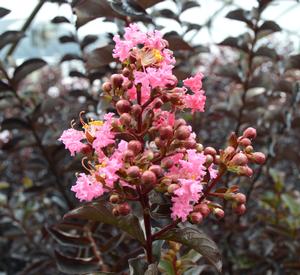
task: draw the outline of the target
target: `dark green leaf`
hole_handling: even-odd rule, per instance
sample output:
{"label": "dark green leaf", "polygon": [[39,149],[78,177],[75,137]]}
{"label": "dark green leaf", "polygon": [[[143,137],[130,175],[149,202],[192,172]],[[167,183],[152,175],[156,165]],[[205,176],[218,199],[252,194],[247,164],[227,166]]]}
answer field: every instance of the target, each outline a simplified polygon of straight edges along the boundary
{"label": "dark green leaf", "polygon": [[277,58],[277,54],[275,50],[270,48],[266,46],[262,46],[255,52],[255,56],[262,56],[267,57],[271,59],[276,60]]}
{"label": "dark green leaf", "polygon": [[90,52],[87,56],[87,68],[90,70],[96,70],[106,65],[107,65],[114,60],[112,56],[112,51],[113,47],[112,45],[108,45],[100,48],[98,48]]}
{"label": "dark green leaf", "polygon": [[226,19],[227,18],[235,20],[245,22],[248,26],[253,27],[253,24],[251,20],[251,13],[252,12],[241,9],[238,9],[231,11],[226,15]]}
{"label": "dark green leaf", "polygon": [[183,50],[192,51],[193,49],[187,42],[183,40],[183,39],[178,33],[174,32],[169,32],[165,34],[164,37],[169,43],[170,45],[170,49],[174,51],[181,50]]}
{"label": "dark green leaf", "polygon": [[283,194],[282,197],[282,199],[285,204],[289,209],[292,215],[299,216],[300,214],[300,205],[291,195],[287,194]]}
{"label": "dark green leaf", "polygon": [[55,256],[57,265],[59,270],[64,273],[67,274],[84,274],[95,271],[99,269],[99,263],[97,259],[93,258],[79,258],[66,256],[57,251],[55,251]]}
{"label": "dark green leaf", "polygon": [[14,72],[13,79],[14,83],[17,84],[22,80],[28,75],[33,72],[48,64],[45,61],[39,58],[34,58],[32,59],[26,60],[26,61],[16,68]]}
{"label": "dark green leaf", "polygon": [[24,33],[19,31],[6,31],[0,35],[0,50],[5,46],[8,44],[17,42],[17,41],[23,37],[24,37]]}
{"label": "dark green leaf", "polygon": [[30,129],[30,127],[27,122],[19,118],[9,118],[2,121],[1,125],[1,129],[4,130],[20,129],[21,128],[26,129]]}
{"label": "dark green leaf", "polygon": [[158,268],[157,263],[153,263],[149,265],[145,273],[143,274],[146,275],[158,275]]}
{"label": "dark green leaf", "polygon": [[159,268],[163,270],[164,271],[166,275],[175,275],[175,270],[174,272],[173,264],[169,261],[164,259],[161,259],[160,263],[159,261]]}
{"label": "dark green leaf", "polygon": [[189,228],[187,227],[182,229],[178,228],[172,229],[159,237],[159,239],[173,241],[181,243],[193,249],[199,253],[205,258],[220,272],[222,268],[221,255],[214,241],[209,238],[204,232],[198,229],[194,228]]}
{"label": "dark green leaf", "polygon": [[82,49],[83,49],[90,44],[94,43],[96,40],[97,42],[98,36],[94,35],[86,35],[83,39],[80,44]]}
{"label": "dark green leaf", "polygon": [[0,8],[0,18],[1,18],[5,16],[11,12],[11,11],[5,8],[1,7]]}
{"label": "dark green leaf", "polygon": [[66,35],[59,37],[59,39],[60,43],[77,43],[76,37],[72,35]]}
{"label": "dark green leaf", "polygon": [[112,213],[112,208],[110,204],[104,201],[99,201],[95,202],[89,203],[79,207],[71,211],[64,216],[65,219],[72,218],[86,219],[89,220],[96,221],[108,224],[113,225],[124,231],[134,238],[141,242],[143,244],[145,243],[144,232],[140,226],[139,221],[137,217],[131,214],[125,216],[115,217]]}
{"label": "dark green leaf", "polygon": [[0,81],[0,92],[5,91],[12,91],[13,90],[11,86],[3,81],[1,79]]}
{"label": "dark green leaf", "polygon": [[188,9],[190,9],[196,7],[200,7],[200,4],[196,1],[187,1],[183,3],[182,6],[181,12],[183,12]]}
{"label": "dark green leaf", "polygon": [[57,16],[55,17],[50,21],[55,24],[66,23],[71,23],[66,17],[62,16]]}
{"label": "dark green leaf", "polygon": [[147,263],[144,254],[137,256],[136,258],[132,258],[128,260],[129,268],[130,275],[139,275],[144,274],[144,273],[147,269],[148,264]]}
{"label": "dark green leaf", "polygon": [[48,227],[47,230],[51,235],[54,239],[62,245],[76,247],[88,247],[91,245],[89,240],[87,237],[81,236],[76,235],[65,232],[58,229],[54,227]]}

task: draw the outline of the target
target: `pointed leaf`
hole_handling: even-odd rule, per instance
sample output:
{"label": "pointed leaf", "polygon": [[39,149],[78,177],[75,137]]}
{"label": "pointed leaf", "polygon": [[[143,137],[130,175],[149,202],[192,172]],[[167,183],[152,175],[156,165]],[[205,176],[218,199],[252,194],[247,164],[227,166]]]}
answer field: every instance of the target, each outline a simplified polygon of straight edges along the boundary
{"label": "pointed leaf", "polygon": [[5,91],[12,91],[13,89],[9,84],[4,82],[5,81],[0,80],[0,92]]}
{"label": "pointed leaf", "polygon": [[246,43],[241,39],[238,37],[228,37],[220,43],[218,44],[221,46],[229,46],[233,48],[236,48],[242,50],[246,52],[248,51],[248,47]]}
{"label": "pointed leaf", "polygon": [[18,66],[14,72],[13,79],[14,83],[17,84],[22,80],[28,75],[33,72],[48,64],[45,61],[39,58],[32,58],[34,59],[30,59],[24,62],[19,66]]}
{"label": "pointed leaf", "polygon": [[83,39],[80,44],[82,49],[83,49],[90,44],[91,44],[98,40],[98,36],[94,35],[86,35]]}
{"label": "pointed leaf", "polygon": [[60,62],[75,60],[81,60],[82,62],[83,58],[82,57],[76,54],[69,53],[71,54],[65,54],[62,58]]}
{"label": "pointed leaf", "polygon": [[260,49],[259,47],[255,53],[255,56],[262,56],[267,57],[271,59],[276,60],[277,58],[277,54],[275,50],[266,46],[261,46]]}
{"label": "pointed leaf", "polygon": [[275,32],[281,31],[282,30],[281,28],[276,22],[272,21],[266,21],[259,27],[257,35],[258,39],[259,39],[266,36],[271,34]]}
{"label": "pointed leaf", "polygon": [[66,17],[62,16],[57,16],[55,17],[50,21],[55,24],[66,23],[71,23]]}
{"label": "pointed leaf", "polygon": [[59,270],[64,273],[67,274],[87,274],[87,273],[95,271],[99,269],[99,263],[97,259],[93,258],[82,258],[72,257],[66,256],[57,251],[55,251],[55,256],[57,265]]}
{"label": "pointed leaf", "polygon": [[238,9],[231,11],[226,15],[226,19],[227,18],[235,20],[245,22],[248,26],[253,27],[253,24],[251,20],[251,13],[252,12],[241,9]]}
{"label": "pointed leaf", "polygon": [[289,56],[288,61],[286,67],[286,69],[296,69],[300,70],[300,54],[296,54],[298,55],[293,55]]}
{"label": "pointed leaf", "polygon": [[138,1],[140,6],[141,6],[145,9],[146,9],[155,5],[158,3],[165,1],[166,0],[140,0]]}
{"label": "pointed leaf", "polygon": [[182,7],[181,12],[183,12],[188,9],[190,9],[196,7],[200,7],[200,4],[196,1],[187,1],[183,3]]}
{"label": "pointed leaf", "polygon": [[178,33],[174,32],[169,32],[164,35],[164,38],[168,41],[170,45],[170,49],[175,51],[179,50],[183,50],[192,51],[193,49],[187,42],[183,40],[183,39]]}
{"label": "pointed leaf", "polygon": [[149,16],[143,7],[139,5],[138,1],[130,0],[110,0],[110,4],[113,10],[120,14],[120,15],[127,16],[134,18],[143,18],[148,17],[149,19]]}
{"label": "pointed leaf", "polygon": [[87,68],[90,70],[96,70],[102,67],[107,65],[114,60],[112,56],[112,51],[113,47],[112,45],[108,45],[100,48],[98,48],[90,52],[87,57]]}
{"label": "pointed leaf", "polygon": [[1,18],[5,16],[11,12],[12,11],[5,8],[1,7],[0,8],[0,18]]}
{"label": "pointed leaf", "polygon": [[209,238],[204,232],[198,229],[194,228],[185,228],[176,228],[169,231],[161,235],[158,239],[161,239],[178,242],[183,244],[196,251],[202,255],[205,259],[206,258],[220,273],[222,268],[221,255],[214,241]]}
{"label": "pointed leaf", "polygon": [[139,221],[137,217],[131,214],[125,216],[115,217],[112,213],[112,209],[111,205],[107,202],[103,201],[95,201],[97,202],[88,203],[73,210],[67,213],[64,217],[65,219],[72,218],[86,219],[89,220],[96,221],[108,224],[113,225],[124,231],[130,235],[130,236],[139,241],[143,244],[145,243],[144,232],[140,226]]}
{"label": "pointed leaf", "polygon": [[66,35],[59,37],[59,39],[60,43],[77,43],[76,37],[72,35]]}
{"label": "pointed leaf", "polygon": [[0,35],[0,50],[5,46],[8,44],[17,42],[17,41],[23,37],[24,37],[24,33],[20,31],[6,31]]}

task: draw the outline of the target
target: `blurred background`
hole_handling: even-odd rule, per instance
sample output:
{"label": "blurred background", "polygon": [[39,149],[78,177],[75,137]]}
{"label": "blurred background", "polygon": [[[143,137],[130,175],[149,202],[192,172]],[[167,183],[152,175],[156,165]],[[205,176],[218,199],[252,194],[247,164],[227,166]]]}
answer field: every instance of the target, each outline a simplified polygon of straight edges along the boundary
{"label": "blurred background", "polygon": [[[230,186],[238,183],[248,199],[246,215],[239,217],[232,213],[229,206],[223,204],[227,214],[223,220],[208,219],[200,226],[217,242],[223,257],[223,274],[300,274],[300,179],[299,175],[300,149],[300,2],[295,0],[132,0],[114,1],[113,6],[109,0],[0,0],[0,206],[0,274],[86,274],[85,270],[93,270],[93,263],[90,259],[90,242],[85,238],[84,224],[61,224],[62,215],[79,204],[69,189],[75,180],[75,173],[81,170],[80,158],[71,159],[64,147],[57,139],[73,118],[78,123],[78,113],[84,110],[89,117],[101,116],[108,111],[108,104],[101,97],[101,85],[113,73],[120,69],[111,56],[113,45],[112,36],[117,33],[122,34],[129,22],[137,22],[143,30],[155,28],[161,30],[173,50],[177,60],[175,74],[181,80],[198,71],[205,75],[204,85],[207,96],[206,112],[199,114],[182,113],[183,117],[191,123],[200,143],[222,149],[225,145],[227,136],[232,132],[240,133],[247,127],[252,126],[258,129],[257,150],[267,154],[267,164],[257,168],[252,179],[229,176],[223,179],[224,186]],[[117,274],[126,274],[128,258],[138,255],[137,245],[133,240],[108,226],[95,225],[92,232],[108,269]],[[197,258],[186,269],[185,274],[214,274],[214,270],[201,259]]]}

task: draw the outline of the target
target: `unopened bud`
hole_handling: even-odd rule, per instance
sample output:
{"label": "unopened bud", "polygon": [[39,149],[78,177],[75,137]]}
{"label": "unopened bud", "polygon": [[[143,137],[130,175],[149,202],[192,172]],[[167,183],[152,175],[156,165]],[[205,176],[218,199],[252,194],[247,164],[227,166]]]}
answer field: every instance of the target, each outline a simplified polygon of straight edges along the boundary
{"label": "unopened bud", "polygon": [[216,150],[212,147],[206,147],[204,150],[204,154],[206,155],[210,154],[209,155],[215,156],[217,154]]}
{"label": "unopened bud", "polygon": [[240,204],[235,208],[235,212],[239,215],[243,215],[246,211],[246,207],[245,204]]}
{"label": "unopened bud", "polygon": [[112,214],[115,216],[119,216],[120,214],[118,205],[112,209]]}
{"label": "unopened bud", "polygon": [[213,214],[214,213],[216,217],[220,219],[224,217],[225,213],[224,212],[221,208],[214,208],[213,210]]}
{"label": "unopened bud", "polygon": [[161,99],[157,98],[157,100],[156,98],[153,105],[155,109],[160,108],[164,103]]}
{"label": "unopened bud", "polygon": [[130,125],[130,124],[132,120],[131,116],[127,113],[123,113],[120,117],[119,120],[121,124],[126,126]]}
{"label": "unopened bud", "polygon": [[197,152],[201,153],[202,152],[204,148],[202,144],[198,143],[197,142],[196,148]]}
{"label": "unopened bud", "polygon": [[253,170],[248,166],[240,166],[238,170],[238,174],[241,175],[247,176],[250,177],[253,175]]}
{"label": "unopened bud", "polygon": [[128,68],[124,68],[122,71],[123,76],[128,77],[130,76],[131,72]]}
{"label": "unopened bud", "polygon": [[142,113],[142,107],[140,105],[136,104],[132,106],[131,111],[132,115],[136,118]]}
{"label": "unopened bud", "polygon": [[163,168],[162,170],[161,166],[157,165],[153,165],[149,167],[149,171],[153,171],[151,172],[155,173],[156,177],[158,177],[158,178],[162,176],[163,176]]}
{"label": "unopened bud", "polygon": [[109,199],[110,202],[114,204],[118,203],[120,200],[120,196],[117,194],[112,194]]}
{"label": "unopened bud", "polygon": [[206,155],[206,159],[205,164],[208,166],[212,164],[214,160],[213,156],[211,155]]}
{"label": "unopened bud", "polygon": [[170,125],[168,126],[163,126],[159,128],[159,132],[161,139],[168,139],[172,138],[173,134],[173,129]]}
{"label": "unopened bud", "polygon": [[264,154],[260,152],[256,152],[252,154],[251,154],[249,158],[250,158],[250,160],[257,164],[263,164],[265,162],[266,158]]}
{"label": "unopened bud", "polygon": [[152,185],[156,184],[157,179],[155,173],[151,171],[147,170],[149,171],[145,171],[142,175],[141,180],[143,184],[148,185]]}
{"label": "unopened bud", "polygon": [[121,87],[121,86],[123,82],[123,76],[120,74],[113,74],[110,79],[112,84],[112,87],[115,89]]}
{"label": "unopened bud", "polygon": [[102,90],[106,93],[108,93],[112,90],[112,86],[110,82],[104,82],[102,86]]}
{"label": "unopened bud", "polygon": [[132,178],[139,178],[140,176],[140,170],[138,166],[132,166],[128,168],[127,171],[127,175]]}
{"label": "unopened bud", "polygon": [[170,184],[168,187],[167,191],[169,191],[167,192],[171,194],[174,193],[174,191],[178,189],[180,186],[177,184]]}
{"label": "unopened bud", "polygon": [[166,142],[161,139],[162,138],[156,137],[154,141],[157,147],[160,148],[164,147],[166,143],[164,143]]}
{"label": "unopened bud", "polygon": [[178,128],[175,132],[175,137],[180,140],[184,140],[188,138],[190,135],[190,130],[188,126],[185,126],[183,125],[179,127]]}
{"label": "unopened bud", "polygon": [[253,152],[253,147],[250,145],[246,147],[245,150],[246,153],[249,154]]}
{"label": "unopened bud", "polygon": [[251,140],[248,138],[242,138],[239,142],[240,145],[246,147],[250,145],[251,145]]}
{"label": "unopened bud", "polygon": [[187,149],[194,149],[196,146],[196,141],[194,139],[190,139],[188,140],[187,140],[183,142],[183,146]]}
{"label": "unopened bud", "polygon": [[131,210],[131,208],[129,204],[128,203],[124,203],[120,205],[119,204],[118,211],[119,209],[119,214],[123,216],[125,216],[129,214]]}
{"label": "unopened bud", "polygon": [[200,224],[203,220],[203,215],[199,212],[192,212],[189,216],[191,223],[196,224]]}
{"label": "unopened bud", "polygon": [[246,201],[246,197],[245,195],[241,193],[238,193],[234,195],[234,200],[239,204],[244,204]]}
{"label": "unopened bud", "polygon": [[248,163],[248,159],[246,155],[240,152],[241,153],[238,153],[234,156],[230,162],[230,165],[238,166],[242,166],[247,164]]}
{"label": "unopened bud", "polygon": [[211,211],[207,204],[206,203],[203,203],[199,204],[195,206],[194,207],[194,211],[200,212],[204,217],[208,216],[209,215]]}
{"label": "unopened bud", "polygon": [[243,137],[245,138],[254,139],[256,137],[257,133],[255,128],[250,127],[246,129],[243,133]]}
{"label": "unopened bud", "polygon": [[166,158],[168,159],[164,159],[162,162],[162,167],[167,169],[171,168],[174,164],[173,160],[170,158]]}
{"label": "unopened bud", "polygon": [[142,146],[141,142],[140,142],[136,140],[131,140],[128,144],[128,149],[132,150],[135,154],[137,154],[141,152],[142,150]]}
{"label": "unopened bud", "polygon": [[126,150],[124,153],[124,159],[127,161],[133,159],[135,155],[133,151],[131,150]]}
{"label": "unopened bud", "polygon": [[174,127],[175,129],[179,127],[179,126],[186,125],[187,124],[185,120],[181,118],[179,119],[177,119],[174,124]]}
{"label": "unopened bud", "polygon": [[128,113],[131,111],[131,105],[129,101],[127,100],[121,99],[123,100],[119,100],[116,104],[116,108],[119,114]]}

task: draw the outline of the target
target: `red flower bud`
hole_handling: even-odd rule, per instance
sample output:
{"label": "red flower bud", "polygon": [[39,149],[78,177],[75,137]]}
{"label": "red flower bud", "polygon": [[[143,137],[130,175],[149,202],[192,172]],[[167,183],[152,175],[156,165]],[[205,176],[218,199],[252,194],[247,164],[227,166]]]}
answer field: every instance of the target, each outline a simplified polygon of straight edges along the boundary
{"label": "red flower bud", "polygon": [[242,166],[247,164],[248,163],[248,159],[246,155],[245,154],[240,152],[241,153],[237,153],[232,159],[229,163],[231,165],[238,166]]}
{"label": "red flower bud", "polygon": [[128,203],[124,203],[118,206],[119,214],[123,216],[125,216],[129,214],[131,210],[131,208],[129,204]]}
{"label": "red flower bud", "polygon": [[122,71],[123,76],[128,77],[130,76],[131,72],[128,68],[124,68]]}
{"label": "red flower bud", "polygon": [[215,156],[217,154],[216,150],[212,147],[206,147],[204,150],[204,154],[206,155],[210,154],[209,155]]}
{"label": "red flower bud", "polygon": [[119,120],[122,125],[126,126],[130,125],[131,121],[132,121],[132,117],[127,113],[124,113],[120,116]]}
{"label": "red flower bud", "polygon": [[140,170],[138,166],[132,166],[128,168],[127,171],[127,175],[132,178],[139,178],[140,176]]}
{"label": "red flower bud", "polygon": [[148,185],[152,185],[156,184],[157,179],[155,173],[151,171],[145,171],[142,175],[141,179],[142,183]]}
{"label": "red flower bud", "polygon": [[251,162],[252,161],[257,164],[262,164],[264,163],[266,159],[265,155],[261,152],[256,152],[250,155]]}
{"label": "red flower bud", "polygon": [[227,146],[229,147],[226,147],[224,151],[222,156],[223,160],[223,161],[227,161],[231,159],[235,153],[235,148],[231,146]]}
{"label": "red flower bud", "polygon": [[127,161],[133,159],[135,155],[133,151],[131,150],[126,150],[124,153],[124,159]]}
{"label": "red flower bud", "polygon": [[251,140],[248,138],[242,138],[239,142],[240,145],[246,147],[250,145],[251,145]]}
{"label": "red flower bud", "polygon": [[161,139],[158,137],[156,137],[154,141],[155,141],[156,146],[159,148],[165,147],[166,143]]}
{"label": "red flower bud", "polygon": [[170,184],[168,187],[167,191],[169,192],[167,193],[173,194],[175,190],[177,190],[180,186],[177,184]]}
{"label": "red flower bud", "polygon": [[142,107],[140,105],[136,104],[132,106],[131,111],[132,115],[136,118],[142,113]]}
{"label": "red flower bud", "polygon": [[89,145],[87,145],[81,149],[81,153],[87,155],[93,152],[93,150],[92,146],[88,144]]}
{"label": "red flower bud", "polygon": [[206,159],[205,164],[208,166],[212,164],[214,160],[213,156],[211,155],[206,155]]}
{"label": "red flower bud", "polygon": [[129,101],[127,100],[119,100],[116,104],[116,108],[119,114],[128,113],[131,111],[131,105]]}
{"label": "red flower bud", "polygon": [[245,204],[240,204],[235,208],[235,212],[239,215],[243,215],[246,211],[246,207]]}
{"label": "red flower bud", "polygon": [[102,90],[106,93],[108,93],[112,90],[112,86],[110,82],[104,82],[102,86]]}
{"label": "red flower bud", "polygon": [[245,138],[254,139],[256,137],[257,133],[255,128],[250,127],[246,129],[243,133],[243,137]]}
{"label": "red flower bud", "polygon": [[186,125],[187,124],[185,120],[180,118],[181,119],[177,119],[174,124],[174,127],[175,129],[179,127],[179,126]]}
{"label": "red flower bud", "polygon": [[174,164],[173,160],[169,158],[163,160],[161,166],[162,164],[162,167],[167,169],[171,168]]}
{"label": "red flower bud", "polygon": [[240,175],[242,175],[250,177],[253,175],[253,170],[248,166],[239,166],[238,168],[238,172],[236,172]]}
{"label": "red flower bud", "polygon": [[234,200],[239,204],[244,204],[246,201],[246,197],[245,195],[241,193],[238,193],[234,195]]}
{"label": "red flower bud", "polygon": [[194,139],[190,139],[188,140],[187,140],[183,142],[183,146],[187,149],[194,149],[196,146],[196,141]]}
{"label": "red flower bud", "polygon": [[112,214],[115,216],[119,216],[120,214],[119,210],[119,206],[118,205],[116,206],[112,209]]}
{"label": "red flower bud", "polygon": [[200,224],[203,220],[203,215],[201,213],[197,212],[192,212],[189,216],[191,223],[196,224]]}
{"label": "red flower bud", "polygon": [[110,202],[114,204],[118,203],[120,200],[120,198],[118,194],[112,194],[109,199]]}
{"label": "red flower bud", "polygon": [[173,129],[170,125],[168,126],[163,126],[159,128],[159,132],[161,139],[171,139],[173,135]]}
{"label": "red flower bud", "polygon": [[206,217],[210,214],[211,210],[210,209],[206,203],[203,203],[199,204],[195,206],[194,207],[194,211],[200,212],[204,217]]}
{"label": "red flower bud", "polygon": [[121,87],[121,86],[123,82],[123,76],[120,74],[113,74],[110,79],[112,84],[112,87],[115,89]]}
{"label": "red flower bud", "polygon": [[183,125],[179,127],[178,128],[175,132],[175,137],[180,140],[184,140],[188,138],[189,138],[190,134],[190,130],[189,127]]}
{"label": "red flower bud", "polygon": [[153,165],[149,167],[149,171],[153,171],[151,172],[155,173],[156,177],[158,177],[158,178],[162,176],[163,176],[163,168],[162,170],[161,166],[157,165]]}
{"label": "red flower bud", "polygon": [[131,140],[128,144],[128,149],[133,151],[136,154],[140,153],[142,150],[142,146],[141,142],[140,142],[136,140]]}
{"label": "red flower bud", "polygon": [[213,210],[213,214],[214,213],[216,217],[220,219],[224,217],[225,213],[224,212],[221,208],[214,208]]}

